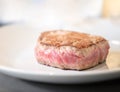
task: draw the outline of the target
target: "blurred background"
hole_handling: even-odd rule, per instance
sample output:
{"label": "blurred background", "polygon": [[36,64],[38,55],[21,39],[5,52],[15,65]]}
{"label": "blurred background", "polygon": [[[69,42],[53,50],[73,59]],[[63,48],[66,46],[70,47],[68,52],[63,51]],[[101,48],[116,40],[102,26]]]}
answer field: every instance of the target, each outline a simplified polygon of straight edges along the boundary
{"label": "blurred background", "polygon": [[59,27],[61,28],[65,26],[66,25],[72,26],[76,26],[89,20],[91,21],[99,19],[104,19],[104,20],[108,19],[117,20],[118,22],[120,15],[120,0],[0,0],[0,25],[12,23],[24,23],[29,24],[35,27],[47,26],[54,27]]}

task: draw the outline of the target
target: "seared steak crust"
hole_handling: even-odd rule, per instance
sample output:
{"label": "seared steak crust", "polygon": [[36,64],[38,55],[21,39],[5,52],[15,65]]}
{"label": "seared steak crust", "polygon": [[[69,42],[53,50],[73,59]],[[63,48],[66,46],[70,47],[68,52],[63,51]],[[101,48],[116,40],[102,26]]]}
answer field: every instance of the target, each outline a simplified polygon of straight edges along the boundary
{"label": "seared steak crust", "polygon": [[86,48],[90,46],[98,43],[102,41],[105,41],[105,39],[99,36],[95,36],[88,34],[84,33],[80,33],[71,31],[57,30],[59,31],[55,30],[57,31],[51,31],[43,32],[39,38],[39,42],[42,44],[54,46],[60,47],[61,46],[72,46],[78,48]]}

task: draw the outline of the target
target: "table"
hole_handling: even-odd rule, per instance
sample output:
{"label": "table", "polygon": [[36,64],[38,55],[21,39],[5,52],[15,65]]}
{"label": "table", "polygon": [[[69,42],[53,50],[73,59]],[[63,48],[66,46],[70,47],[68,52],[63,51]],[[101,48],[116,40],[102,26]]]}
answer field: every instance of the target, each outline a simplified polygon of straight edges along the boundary
{"label": "table", "polygon": [[35,82],[24,80],[19,79],[5,75],[1,73],[0,74],[0,92],[120,92],[120,78],[107,81],[93,83],[81,84],[54,84],[47,83]]}

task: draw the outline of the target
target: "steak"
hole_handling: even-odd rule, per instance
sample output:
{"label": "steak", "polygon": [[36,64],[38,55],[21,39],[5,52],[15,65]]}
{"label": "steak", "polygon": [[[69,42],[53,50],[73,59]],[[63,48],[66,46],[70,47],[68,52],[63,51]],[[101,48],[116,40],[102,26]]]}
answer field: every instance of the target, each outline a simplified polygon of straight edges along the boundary
{"label": "steak", "polygon": [[35,56],[37,60],[40,64],[42,64],[46,65],[63,69],[68,69],[81,70],[93,67],[99,64],[100,63],[105,62],[106,59],[109,51],[109,45],[108,41],[104,38],[100,36],[96,36],[84,33],[76,32],[72,31],[60,30],[54,30],[52,31],[48,31],[41,33],[41,34],[38,39],[35,49]]}

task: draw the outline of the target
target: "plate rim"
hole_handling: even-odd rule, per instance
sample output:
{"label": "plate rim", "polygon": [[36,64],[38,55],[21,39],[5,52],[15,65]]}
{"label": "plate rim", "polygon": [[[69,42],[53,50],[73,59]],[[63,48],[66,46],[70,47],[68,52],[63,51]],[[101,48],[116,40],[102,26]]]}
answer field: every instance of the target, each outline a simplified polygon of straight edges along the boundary
{"label": "plate rim", "polygon": [[[101,70],[97,71],[99,70],[95,71],[77,71],[77,73],[75,69],[75,72],[73,71],[71,72],[71,69],[70,71],[71,73],[62,73],[50,72],[49,73],[47,72],[33,71],[35,72],[32,71],[20,69],[14,68],[3,66],[0,65],[0,71],[4,71],[3,72],[5,71],[9,71],[13,73],[27,74],[30,75],[38,75],[53,76],[87,76],[94,75],[109,74],[120,73],[120,68],[118,68],[110,70],[106,70],[102,71],[104,70],[100,71]],[[67,70],[68,72],[69,72],[69,70]],[[75,73],[73,75],[73,72]]]}

